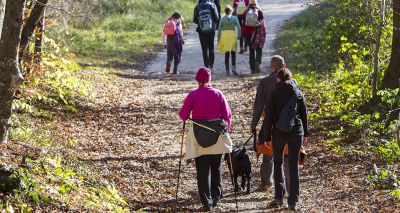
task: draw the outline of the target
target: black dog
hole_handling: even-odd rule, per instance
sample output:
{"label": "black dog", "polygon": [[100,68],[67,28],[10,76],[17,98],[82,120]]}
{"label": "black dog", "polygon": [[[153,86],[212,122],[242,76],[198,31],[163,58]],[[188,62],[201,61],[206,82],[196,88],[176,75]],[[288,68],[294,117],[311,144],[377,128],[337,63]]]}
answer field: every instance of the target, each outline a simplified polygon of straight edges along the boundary
{"label": "black dog", "polygon": [[[244,188],[246,184],[246,179],[247,181],[247,185],[246,194],[250,194],[250,189],[251,183],[250,185],[251,175],[251,162],[248,155],[246,153],[246,148],[244,147],[240,149],[235,149],[231,154],[232,163],[232,167],[231,166],[230,162],[229,153],[225,154],[225,159],[227,162],[231,175],[233,172],[233,179],[235,191],[237,192],[239,191],[239,187],[237,181],[238,176],[242,177],[241,187],[244,191]],[[231,167],[233,170],[234,171],[231,171]]]}

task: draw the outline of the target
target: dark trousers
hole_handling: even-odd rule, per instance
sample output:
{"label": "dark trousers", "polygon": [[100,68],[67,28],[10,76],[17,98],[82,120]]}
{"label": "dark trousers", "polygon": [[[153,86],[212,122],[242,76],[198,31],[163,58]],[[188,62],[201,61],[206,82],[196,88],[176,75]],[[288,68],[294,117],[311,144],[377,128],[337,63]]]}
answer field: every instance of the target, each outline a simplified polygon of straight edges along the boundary
{"label": "dark trousers", "polygon": [[230,52],[226,52],[225,55],[225,64],[226,70],[229,70],[229,59],[231,55],[232,61],[232,66],[235,66],[236,64],[236,52],[232,51]]}
{"label": "dark trousers", "polygon": [[195,159],[197,174],[197,179],[198,187],[201,203],[205,206],[210,206],[215,202],[219,200],[222,196],[221,173],[221,164],[222,154],[215,155],[203,155],[196,158]]}
{"label": "dark trousers", "polygon": [[[240,26],[242,26],[242,25],[245,21],[245,20],[244,16],[238,16],[237,15]],[[245,41],[241,38],[239,42],[240,46],[240,48],[243,48],[243,45],[245,42],[245,46],[248,46],[247,42],[248,41],[244,42]]]}
{"label": "dark trousers", "polygon": [[204,65],[205,67],[212,68],[214,64],[214,57],[215,59],[214,50],[214,40],[215,32],[209,33],[205,33],[199,32],[199,37],[202,50]]}
{"label": "dark trousers", "polygon": [[174,56],[173,48],[175,36],[167,36],[167,63],[171,65],[173,60],[174,62],[174,71],[176,70],[180,62],[179,59],[178,59],[175,57]]}
{"label": "dark trousers", "polygon": [[273,156],[269,155],[263,155],[262,163],[260,167],[261,185],[261,187],[266,187],[266,186],[270,187],[273,186],[273,181],[272,177],[273,169]]}
{"label": "dark trousers", "polygon": [[274,162],[274,172],[275,194],[275,199],[279,199],[282,200],[284,196],[285,192],[285,183],[283,175],[283,168],[284,148],[287,142],[289,151],[288,155],[289,163],[289,173],[290,185],[288,201],[288,205],[293,205],[297,202],[299,195],[299,176],[298,167],[299,153],[303,138],[303,136],[299,136],[297,140],[288,140],[285,138],[273,137],[272,142],[273,146]]}
{"label": "dark trousers", "polygon": [[257,47],[255,48],[256,49],[252,48],[252,35],[246,35],[246,40],[249,46],[249,60],[250,68],[252,72],[253,73],[254,73],[255,67],[255,62],[257,62],[260,64],[261,64],[262,54],[262,48]]}

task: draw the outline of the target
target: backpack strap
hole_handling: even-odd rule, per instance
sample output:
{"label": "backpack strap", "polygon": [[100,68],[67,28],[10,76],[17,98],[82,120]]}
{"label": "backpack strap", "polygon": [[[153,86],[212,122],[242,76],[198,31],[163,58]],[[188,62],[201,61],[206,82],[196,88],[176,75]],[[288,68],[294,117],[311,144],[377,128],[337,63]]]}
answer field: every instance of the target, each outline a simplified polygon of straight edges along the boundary
{"label": "backpack strap", "polygon": [[198,123],[192,120],[193,123],[199,126],[209,130],[217,133],[217,131],[211,128],[204,125]]}

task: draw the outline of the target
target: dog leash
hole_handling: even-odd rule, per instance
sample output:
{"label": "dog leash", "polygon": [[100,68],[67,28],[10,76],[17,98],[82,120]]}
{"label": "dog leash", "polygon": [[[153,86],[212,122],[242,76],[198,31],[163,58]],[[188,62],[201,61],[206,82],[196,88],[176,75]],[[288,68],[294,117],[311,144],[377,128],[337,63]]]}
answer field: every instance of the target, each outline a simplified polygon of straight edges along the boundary
{"label": "dog leash", "polygon": [[252,139],[254,135],[252,134],[243,145],[242,147],[246,147],[244,146]]}

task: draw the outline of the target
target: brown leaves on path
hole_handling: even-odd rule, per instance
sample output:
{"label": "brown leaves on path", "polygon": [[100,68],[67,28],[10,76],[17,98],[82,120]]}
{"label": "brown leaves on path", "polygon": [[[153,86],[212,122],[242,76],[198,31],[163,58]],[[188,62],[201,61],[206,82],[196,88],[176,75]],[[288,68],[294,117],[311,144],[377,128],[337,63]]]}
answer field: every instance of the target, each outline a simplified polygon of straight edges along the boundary
{"label": "brown leaves on path", "polygon": [[[97,95],[91,102],[81,106],[77,114],[64,117],[61,124],[69,129],[68,136],[77,139],[76,154],[84,161],[105,178],[115,183],[133,210],[140,210],[163,212],[183,212],[196,211],[200,206],[197,190],[195,168],[183,164],[179,192],[179,204],[175,203],[175,198],[180,146],[180,131],[183,125],[177,114],[187,93],[196,87],[196,82],[187,80],[195,77],[187,74],[177,77],[163,76],[148,78],[136,75],[103,74],[97,74],[106,76],[95,88]],[[366,174],[366,165],[363,159],[354,160],[348,157],[335,156],[327,150],[323,138],[314,133],[309,142],[309,147],[306,148],[309,154],[308,162],[301,170],[301,199],[299,206],[300,212],[372,212],[392,210],[397,206],[389,199],[387,194],[383,195],[366,186],[363,181]],[[236,145],[244,143],[249,136],[248,132],[256,86],[261,76],[245,76],[243,77],[221,78],[214,81],[212,86],[223,91],[229,101],[233,114],[232,131],[231,135]],[[260,162],[256,163],[253,152],[249,151],[253,166],[252,193],[248,195],[240,194],[238,198],[240,212],[273,212],[286,211],[286,206],[279,209],[269,209],[268,204],[272,199],[272,195],[257,191],[259,180],[259,170]],[[228,170],[223,162],[223,178],[224,196],[218,208],[220,212],[235,212],[235,201]]]}

